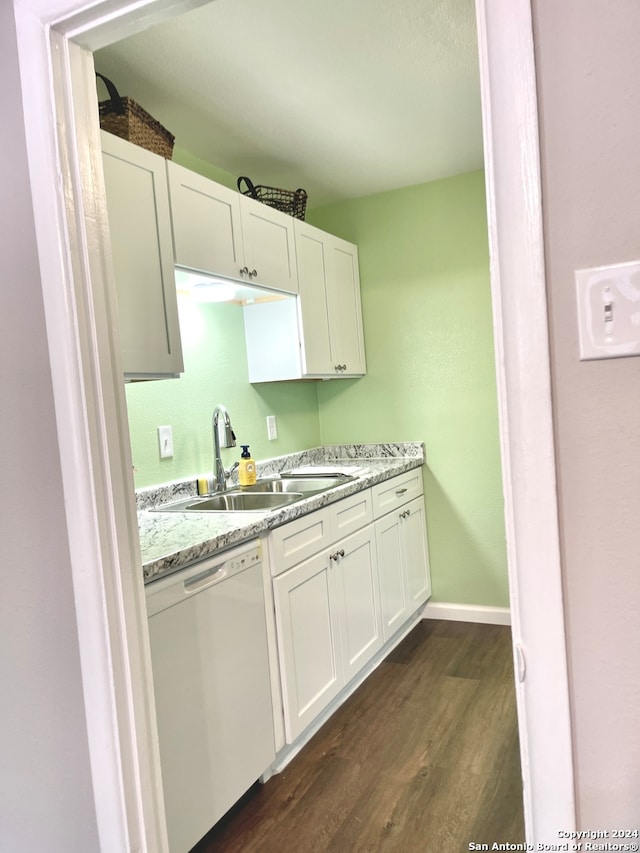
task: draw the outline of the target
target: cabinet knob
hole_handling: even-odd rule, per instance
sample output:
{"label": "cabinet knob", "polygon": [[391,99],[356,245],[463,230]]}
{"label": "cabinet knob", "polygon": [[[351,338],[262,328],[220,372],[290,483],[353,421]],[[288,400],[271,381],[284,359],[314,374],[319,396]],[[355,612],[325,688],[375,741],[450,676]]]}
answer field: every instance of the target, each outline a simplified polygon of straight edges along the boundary
{"label": "cabinet knob", "polygon": [[239,270],[240,274],[243,275],[250,274],[249,270],[247,266],[245,266]]}
{"label": "cabinet knob", "polygon": [[258,274],[256,269],[251,270],[253,271],[248,271],[248,273],[250,278],[255,277],[257,277]]}
{"label": "cabinet knob", "polygon": [[339,557],[343,557],[345,556],[345,552],[344,549],[340,549],[337,553],[337,554]]}
{"label": "cabinet knob", "polygon": [[342,364],[341,366],[341,370],[345,371],[347,369],[347,365],[346,364]]}

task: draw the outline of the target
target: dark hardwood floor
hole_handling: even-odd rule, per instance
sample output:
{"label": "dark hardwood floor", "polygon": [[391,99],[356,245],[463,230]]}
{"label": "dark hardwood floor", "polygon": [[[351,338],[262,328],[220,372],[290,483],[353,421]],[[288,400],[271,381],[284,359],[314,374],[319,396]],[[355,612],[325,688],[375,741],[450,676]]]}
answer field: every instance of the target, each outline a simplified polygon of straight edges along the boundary
{"label": "dark hardwood floor", "polygon": [[508,627],[427,620],[421,622],[321,729],[286,769],[263,785],[256,785],[194,850],[198,853],[296,853],[300,851],[424,853],[456,853],[469,850],[469,843],[524,842],[524,830],[510,631]]}

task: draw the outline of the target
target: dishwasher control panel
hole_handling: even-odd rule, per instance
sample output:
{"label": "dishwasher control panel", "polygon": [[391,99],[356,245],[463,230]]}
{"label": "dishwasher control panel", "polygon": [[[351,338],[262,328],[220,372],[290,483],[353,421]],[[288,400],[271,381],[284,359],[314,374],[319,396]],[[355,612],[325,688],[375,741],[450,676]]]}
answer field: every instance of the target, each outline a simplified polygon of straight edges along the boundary
{"label": "dishwasher control panel", "polygon": [[260,564],[263,558],[262,545],[260,541],[253,540],[229,550],[203,559],[145,586],[147,613],[149,617],[179,602],[182,598],[196,594],[211,586],[222,582]]}
{"label": "dishwasher control panel", "polygon": [[239,571],[251,565],[261,562],[262,558],[262,548],[260,544],[257,546],[252,546],[251,550],[245,553],[233,556],[224,561],[224,568],[229,572],[234,572]]}

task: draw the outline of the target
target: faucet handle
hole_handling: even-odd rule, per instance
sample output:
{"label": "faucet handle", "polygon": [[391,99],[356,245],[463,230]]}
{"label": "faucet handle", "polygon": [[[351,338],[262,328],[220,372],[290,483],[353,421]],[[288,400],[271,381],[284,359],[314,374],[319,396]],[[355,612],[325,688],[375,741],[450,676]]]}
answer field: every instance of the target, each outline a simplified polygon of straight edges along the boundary
{"label": "faucet handle", "polygon": [[231,475],[239,466],[239,462],[237,461],[233,463],[233,464],[229,469],[225,471],[225,478],[228,479]]}

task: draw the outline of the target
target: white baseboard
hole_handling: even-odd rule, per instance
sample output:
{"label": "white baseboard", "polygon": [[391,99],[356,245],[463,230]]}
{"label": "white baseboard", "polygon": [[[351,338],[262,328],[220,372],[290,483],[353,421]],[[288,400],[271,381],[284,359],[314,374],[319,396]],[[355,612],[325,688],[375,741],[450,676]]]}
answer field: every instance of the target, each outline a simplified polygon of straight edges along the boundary
{"label": "white baseboard", "polygon": [[504,607],[460,604],[441,602],[427,602],[422,614],[424,619],[439,619],[453,621],[461,621],[502,625],[511,625],[510,608]]}

